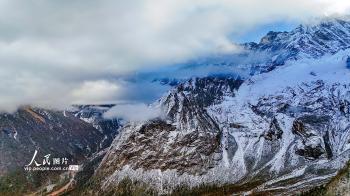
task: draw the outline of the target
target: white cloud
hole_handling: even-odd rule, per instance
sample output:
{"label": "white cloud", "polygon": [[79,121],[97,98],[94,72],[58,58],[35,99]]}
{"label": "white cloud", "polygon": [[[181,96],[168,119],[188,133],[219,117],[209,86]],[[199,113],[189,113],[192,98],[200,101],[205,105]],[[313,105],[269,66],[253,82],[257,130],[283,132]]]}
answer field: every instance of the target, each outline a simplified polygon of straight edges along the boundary
{"label": "white cloud", "polygon": [[134,122],[137,121],[143,121],[152,119],[163,116],[161,114],[161,110],[157,107],[151,107],[144,104],[125,104],[123,105],[117,105],[111,108],[111,109],[104,113],[104,118],[110,119],[118,117],[121,118],[125,119],[125,120]]}
{"label": "white cloud", "polygon": [[110,103],[114,101],[113,98],[116,98],[116,95],[118,95],[118,91],[120,88],[114,83],[109,82],[104,80],[100,80],[98,81],[88,81],[83,83],[80,88],[76,89],[72,92],[72,96],[75,98],[74,103],[75,104],[92,104],[90,103],[99,104],[97,103],[102,104]]}
{"label": "white cloud", "polygon": [[[0,104],[0,111],[13,111],[16,107],[26,104],[41,106],[64,107],[77,101],[86,103],[90,101],[109,101],[123,96],[113,94],[123,93],[118,88],[122,84],[114,78],[142,69],[184,61],[184,60],[209,53],[233,52],[238,49],[228,38],[228,34],[241,33],[256,25],[284,20],[294,20],[299,22],[324,15],[346,13],[350,6],[347,0],[284,0],[192,0],[133,0],[129,1],[115,0],[104,0],[100,1],[88,0],[69,1],[65,0],[57,1],[29,0],[25,1],[11,0],[0,0]],[[111,83],[111,87],[102,87],[103,94],[93,93],[96,84],[101,85],[104,80],[106,85]]]}
{"label": "white cloud", "polygon": [[350,1],[346,0],[338,0],[334,1],[326,0],[319,0],[322,2],[328,5],[328,7],[325,12],[326,15],[340,14],[348,14],[350,10]]}

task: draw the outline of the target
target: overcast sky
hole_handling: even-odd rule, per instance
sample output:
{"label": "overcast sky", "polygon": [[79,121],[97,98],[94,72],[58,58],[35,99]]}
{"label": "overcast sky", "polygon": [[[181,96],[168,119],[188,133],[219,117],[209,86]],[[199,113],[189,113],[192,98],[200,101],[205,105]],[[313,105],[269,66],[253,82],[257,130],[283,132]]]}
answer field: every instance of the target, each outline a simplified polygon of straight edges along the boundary
{"label": "overcast sky", "polygon": [[185,61],[203,55],[222,53],[235,53],[238,49],[232,42],[232,38],[243,36],[258,26],[277,23],[296,24],[310,21],[316,17],[321,17],[336,14],[343,14],[349,11],[350,4],[349,0],[213,0],[99,0],[61,0],[57,1],[51,0],[0,0],[0,111],[13,111],[20,105],[31,105],[45,107],[63,108],[75,103],[99,103],[127,101],[129,91],[128,83],[119,78],[134,73],[141,69],[153,69],[158,66],[166,66]]}

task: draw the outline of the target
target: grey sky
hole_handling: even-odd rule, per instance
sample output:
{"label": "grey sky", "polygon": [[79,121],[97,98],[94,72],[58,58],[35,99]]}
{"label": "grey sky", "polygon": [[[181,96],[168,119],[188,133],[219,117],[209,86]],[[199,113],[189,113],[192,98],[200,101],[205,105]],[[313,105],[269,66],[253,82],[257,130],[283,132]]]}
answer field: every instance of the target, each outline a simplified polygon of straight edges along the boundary
{"label": "grey sky", "polygon": [[127,84],[118,78],[139,70],[178,63],[198,56],[214,53],[234,53],[239,49],[231,43],[230,36],[236,34],[243,34],[257,25],[272,23],[276,21],[282,21],[305,22],[312,18],[332,14],[346,12],[349,6],[348,1],[314,0],[287,0],[282,2],[278,0],[192,0],[133,0],[129,1],[115,0],[104,0],[100,1],[88,0],[69,1],[65,0],[56,1],[50,0],[0,0],[0,75],[1,79],[0,88],[0,111],[14,111],[19,105],[31,105],[45,107],[63,108],[73,103],[93,103],[123,101],[127,98]]}

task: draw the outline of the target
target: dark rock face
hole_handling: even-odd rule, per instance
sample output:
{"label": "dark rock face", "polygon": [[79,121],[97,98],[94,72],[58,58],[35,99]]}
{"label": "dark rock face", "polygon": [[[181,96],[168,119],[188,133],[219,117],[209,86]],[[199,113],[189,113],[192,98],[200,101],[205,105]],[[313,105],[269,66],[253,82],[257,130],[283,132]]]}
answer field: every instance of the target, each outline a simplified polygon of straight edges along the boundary
{"label": "dark rock face", "polygon": [[350,113],[349,106],[350,106],[350,102],[346,100],[342,101],[339,103],[339,109],[342,114],[348,117],[349,117]]}
{"label": "dark rock face", "polygon": [[323,148],[319,145],[315,147],[313,146],[305,146],[304,148],[300,149],[296,149],[296,154],[301,155],[299,156],[303,156],[310,159],[317,159],[323,154],[324,154]]}
{"label": "dark rock face", "polygon": [[346,66],[349,70],[350,68],[350,57],[348,57],[346,61]]}
{"label": "dark rock face", "polygon": [[[146,170],[155,169],[160,169],[163,171],[169,169],[175,169],[181,173],[186,172],[186,173],[199,174],[207,171],[208,168],[213,167],[215,159],[212,155],[218,149],[219,142],[216,134],[203,134],[202,130],[195,131],[184,135],[176,134],[176,127],[161,120],[155,120],[143,125],[134,132],[127,136],[127,141],[123,140],[113,144],[119,147],[111,151],[107,155],[102,165],[106,167],[106,171],[110,171],[109,174],[117,168],[121,168],[127,164],[134,169],[142,168]],[[126,126],[122,132],[128,132],[128,129],[134,129],[135,127]],[[165,146],[164,144],[170,144]]]}
{"label": "dark rock face", "polygon": [[293,122],[293,126],[292,131],[293,133],[298,135],[308,137],[313,136],[313,129],[317,129],[322,128],[322,126],[327,124],[330,120],[330,117],[328,116],[322,116],[310,115],[306,115],[298,118]]}
{"label": "dark rock face", "polygon": [[230,126],[232,128],[240,129],[245,127],[244,126],[240,124],[234,123],[230,123],[229,127]]}
{"label": "dark rock face", "polygon": [[329,124],[331,119],[329,116],[324,116],[306,115],[300,117],[293,122],[292,132],[302,138],[302,146],[296,149],[296,154],[303,156],[309,159],[318,159],[322,155],[327,153],[327,157],[330,158],[332,157],[332,153],[330,148],[329,143],[328,131],[325,133],[327,137],[320,137],[319,130],[321,130]]}
{"label": "dark rock face", "polygon": [[293,122],[293,126],[292,131],[293,133],[301,136],[306,135],[305,130],[304,124],[300,121],[297,120]]}
{"label": "dark rock face", "polygon": [[178,93],[182,93],[187,94],[187,97],[193,101],[195,105],[202,107],[206,107],[213,104],[215,102],[219,102],[224,95],[233,95],[235,90],[237,90],[243,82],[243,80],[231,78],[232,77],[207,77],[205,78],[197,78],[191,79],[187,82],[181,84],[176,88]]}
{"label": "dark rock face", "polygon": [[282,138],[283,131],[280,127],[276,118],[273,118],[273,119],[270,125],[269,129],[265,134],[264,136],[266,140],[271,140],[269,141],[277,140]]}

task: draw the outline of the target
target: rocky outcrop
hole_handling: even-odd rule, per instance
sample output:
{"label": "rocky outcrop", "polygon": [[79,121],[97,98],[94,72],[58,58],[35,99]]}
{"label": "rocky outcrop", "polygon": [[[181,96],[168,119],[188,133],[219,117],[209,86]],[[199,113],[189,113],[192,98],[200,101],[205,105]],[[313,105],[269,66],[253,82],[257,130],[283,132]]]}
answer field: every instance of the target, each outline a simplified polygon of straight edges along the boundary
{"label": "rocky outcrop", "polygon": [[318,131],[324,129],[327,125],[331,123],[329,116],[318,116],[308,115],[297,118],[293,123],[292,132],[302,138],[302,147],[296,148],[296,154],[303,156],[310,159],[318,159],[321,155],[327,154],[328,158],[332,158],[332,153],[329,144],[329,134],[328,130],[325,130],[324,137],[319,137],[323,133],[317,134]]}
{"label": "rocky outcrop", "polygon": [[268,130],[265,132],[264,136],[266,140],[271,140],[269,141],[277,140],[282,138],[283,131],[280,127],[276,118],[273,118],[273,119]]}

